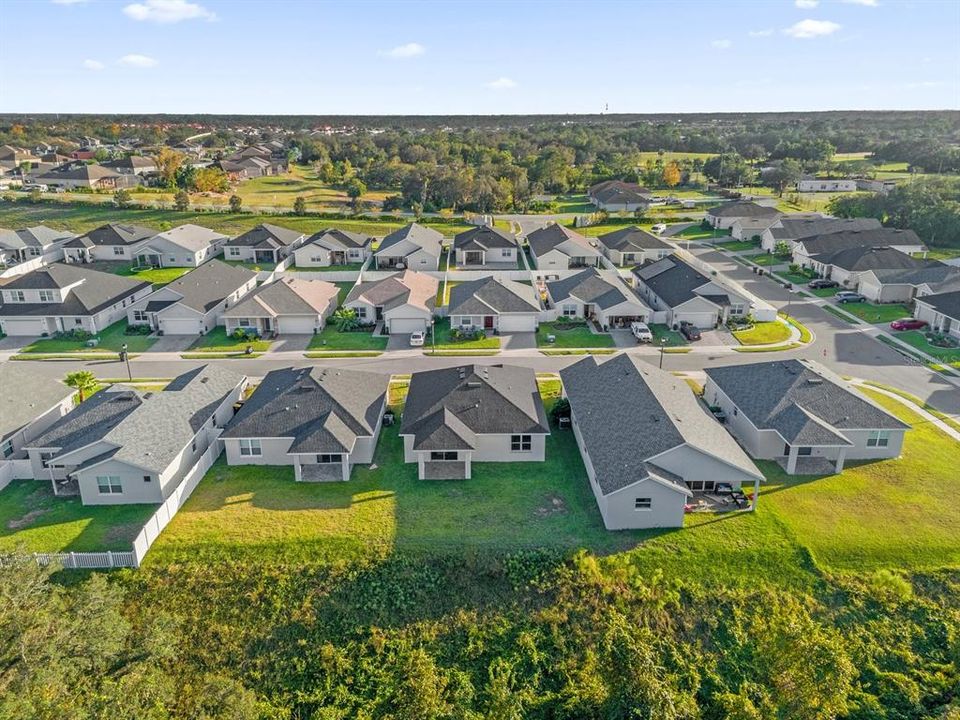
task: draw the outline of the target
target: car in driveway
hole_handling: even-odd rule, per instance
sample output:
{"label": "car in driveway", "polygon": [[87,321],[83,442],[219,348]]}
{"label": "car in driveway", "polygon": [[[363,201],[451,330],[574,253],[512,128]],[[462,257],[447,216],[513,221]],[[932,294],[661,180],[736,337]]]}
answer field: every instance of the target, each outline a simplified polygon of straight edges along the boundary
{"label": "car in driveway", "polygon": [[926,321],[913,318],[903,318],[891,322],[890,327],[894,331],[917,330],[925,328],[928,324]]}
{"label": "car in driveway", "polygon": [[409,344],[413,347],[420,347],[424,345],[425,339],[425,331],[415,331],[410,334]]}
{"label": "car in driveway", "polygon": [[651,228],[651,232],[655,234],[660,234],[666,231],[667,225],[663,223],[654,224]]}
{"label": "car in driveway", "polygon": [[851,303],[861,303],[866,301],[866,297],[856,292],[848,291],[840,291],[834,297],[835,301],[840,304]]}
{"label": "car in driveway", "polygon": [[694,325],[686,321],[681,321],[679,331],[688,341],[697,341],[702,338],[701,331]]}
{"label": "car in driveway", "polygon": [[632,322],[630,326],[631,333],[637,341],[639,343],[645,343],[652,342],[653,338],[653,334],[648,325],[642,322]]}
{"label": "car in driveway", "polygon": [[813,280],[808,283],[808,287],[812,289],[826,289],[838,287],[839,283],[833,280],[825,278],[819,278]]}

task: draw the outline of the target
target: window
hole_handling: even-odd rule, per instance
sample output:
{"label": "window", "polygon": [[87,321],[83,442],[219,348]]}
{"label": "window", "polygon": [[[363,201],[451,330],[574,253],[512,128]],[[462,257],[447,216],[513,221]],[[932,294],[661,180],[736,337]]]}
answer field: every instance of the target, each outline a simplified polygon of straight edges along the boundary
{"label": "window", "polygon": [[147,483],[152,482],[152,476],[148,475],[144,475],[143,477],[143,481]]}
{"label": "window", "polygon": [[532,442],[531,435],[511,435],[511,452],[529,452],[532,448]]}
{"label": "window", "polygon": [[229,247],[228,250],[228,254],[231,256],[239,256],[240,254],[240,250],[242,250],[238,247]]}
{"label": "window", "polygon": [[135,323],[144,323],[148,322],[148,316],[146,312],[142,310],[134,310],[132,314]]}
{"label": "window", "polygon": [[1,444],[0,445],[0,456],[6,458],[13,454],[13,443],[12,439],[9,439]]}
{"label": "window", "polygon": [[[169,258],[169,262],[174,263],[176,262],[176,260],[175,256],[170,256]],[[189,261],[189,258],[186,259]]]}
{"label": "window", "polygon": [[797,452],[798,456],[812,456],[812,447],[799,447]]}
{"label": "window", "polygon": [[82,318],[74,318],[74,322],[75,326],[81,326],[83,321],[82,322]]}
{"label": "window", "polygon": [[239,318],[236,320],[238,327],[251,327],[251,320],[248,318]]}
{"label": "window", "polygon": [[120,494],[123,492],[120,478],[116,476],[97,476],[96,481],[97,479],[98,492],[103,495]]}
{"label": "window", "polygon": [[504,258],[512,257],[513,250],[510,248],[502,248],[501,251],[501,257],[506,257]]}
{"label": "window", "polygon": [[125,251],[123,247],[115,246],[113,248],[113,254],[117,256],[123,256]]}
{"label": "window", "polygon": [[889,431],[879,430],[881,431],[875,431],[870,434],[867,439],[867,447],[887,447],[889,444]]}
{"label": "window", "polygon": [[55,302],[55,293],[51,290],[39,290],[39,298],[40,302],[49,303]]}
{"label": "window", "polygon": [[457,451],[432,451],[430,454],[431,461],[455,461],[458,459],[458,455]]}
{"label": "window", "polygon": [[12,291],[8,291],[7,294],[9,302],[18,303],[22,303],[26,302],[25,295],[24,291],[20,290],[16,290]]}
{"label": "window", "polygon": [[732,304],[730,307],[730,314],[734,316],[740,316],[744,315],[744,304]]}
{"label": "window", "polygon": [[357,315],[359,319],[367,319],[367,309],[364,305],[359,307],[355,308]]}
{"label": "window", "polygon": [[715,481],[696,480],[692,481],[687,481],[686,484],[689,490],[694,491],[711,491],[715,489]]}
{"label": "window", "polygon": [[648,497],[639,497],[635,499],[635,510],[650,510],[652,507],[652,499]]}
{"label": "window", "polygon": [[50,463],[48,461],[54,457],[55,457],[56,453],[52,451],[42,451],[39,456],[41,461],[42,468],[46,468],[50,467]]}
{"label": "window", "polygon": [[196,439],[194,439],[192,443],[192,452],[195,452],[197,448],[197,446]]}
{"label": "window", "polygon": [[241,456],[262,456],[262,451],[261,445],[259,439],[240,439],[239,442]]}
{"label": "window", "polygon": [[572,316],[576,316],[577,312],[577,305],[562,305],[562,312],[563,316],[567,316],[568,317]]}
{"label": "window", "polygon": [[342,454],[318,454],[317,457],[317,462],[321,464],[331,464],[335,463],[338,464],[342,462]]}

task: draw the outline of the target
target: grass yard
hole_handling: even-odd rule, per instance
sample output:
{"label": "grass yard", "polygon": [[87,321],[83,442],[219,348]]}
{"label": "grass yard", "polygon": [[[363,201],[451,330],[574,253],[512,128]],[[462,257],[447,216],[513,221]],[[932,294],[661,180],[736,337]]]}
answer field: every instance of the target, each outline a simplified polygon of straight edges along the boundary
{"label": "grass yard", "polygon": [[448,280],[440,283],[435,301],[436,305],[438,308],[449,304],[450,291],[460,283],[456,281]]}
{"label": "grass yard", "polygon": [[[537,346],[543,348],[605,348],[614,347],[615,343],[611,335],[593,333],[586,324],[573,324],[558,322],[551,323],[541,323],[536,334]],[[547,339],[547,335],[555,335],[555,341],[551,343]]]}
{"label": "grass yard", "polygon": [[820,306],[824,311],[849,324],[856,324],[857,321],[845,315],[842,311],[838,310],[836,305],[832,304],[824,304]]}
{"label": "grass yard", "polygon": [[813,278],[801,273],[785,272],[778,272],[775,274],[785,281],[793,284],[797,286],[801,286],[805,287]]}
{"label": "grass yard", "polygon": [[262,353],[268,351],[272,341],[261,339],[250,341],[239,341],[232,337],[228,336],[224,327],[218,327],[197,339],[189,349],[192,353],[233,353],[244,352],[248,346],[252,346],[254,352]]}
{"label": "grass yard", "polygon": [[876,304],[864,302],[862,303],[845,303],[842,307],[846,311],[866,322],[874,324],[885,324],[895,320],[911,316],[911,311],[903,304]]}
{"label": "grass yard", "polygon": [[[473,340],[459,340],[454,337],[451,331],[449,318],[440,318],[434,322],[435,344],[435,350],[487,350],[500,348],[500,338],[496,336],[481,337]],[[434,344],[429,337],[424,346],[424,351],[433,351]]]}
{"label": "grass yard", "polygon": [[338,287],[338,306],[342,305],[350,291],[356,283],[352,281],[341,281],[333,283]]}
{"label": "grass yard", "polygon": [[555,197],[553,202],[557,205],[556,213],[566,213],[589,214],[595,212],[596,208],[588,199],[586,195],[569,195]]}
{"label": "grass yard", "polygon": [[828,288],[816,288],[812,289],[808,287],[804,289],[813,295],[824,298],[829,298],[834,296],[842,289],[838,287]]}
{"label": "grass yard", "polygon": [[376,351],[384,351],[389,338],[374,336],[370,330],[360,330],[352,332],[340,332],[332,321],[321,332],[314,335],[308,346],[308,350]]}
{"label": "grass yard", "polygon": [[896,338],[918,349],[944,363],[956,368],[960,368],[960,348],[945,348],[932,345],[926,338],[922,331],[907,331],[903,332],[895,333]]}
{"label": "grass yard", "polygon": [[79,341],[63,338],[40,338],[22,349],[22,353],[32,354],[37,353],[102,353],[106,351],[119,352],[123,344],[127,344],[129,353],[139,353],[148,350],[157,339],[153,337],[144,335],[127,335],[123,333],[127,327],[127,320],[123,319],[109,326],[96,335],[100,342],[96,347],[87,347],[84,341]]}
{"label": "grass yard", "polygon": [[763,267],[767,267],[785,264],[789,262],[789,258],[781,258],[775,255],[768,253],[762,253],[750,257],[749,260],[755,264]]}
{"label": "grass yard", "polygon": [[743,345],[747,346],[771,344],[784,342],[789,339],[791,332],[790,328],[786,323],[777,321],[755,323],[753,327],[747,330],[733,332],[734,337]]}
{"label": "grass yard", "polygon": [[79,497],[55,497],[48,482],[29,480],[12,481],[0,494],[0,552],[7,552],[21,547],[30,552],[130,550],[132,541],[142,528],[144,523],[157,508],[151,505],[83,506]]}
{"label": "grass yard", "polygon": [[674,331],[664,324],[650,324],[649,327],[654,337],[651,345],[654,347],[660,347],[664,338],[667,342],[663,346],[668,348],[681,347],[688,345],[688,341],[678,331]]}
{"label": "grass yard", "polygon": [[140,270],[136,270],[131,266],[122,266],[114,270],[115,274],[131,277],[144,282],[149,282],[153,284],[155,288],[169,283],[187,273],[193,268],[186,267],[152,268]]}
{"label": "grass yard", "polygon": [[927,259],[940,260],[940,261],[949,260],[960,257],[960,248],[931,248],[926,255]]}
{"label": "grass yard", "polygon": [[291,271],[300,272],[359,272],[363,266],[363,261],[356,263],[351,263],[326,266],[320,266],[316,267],[310,266],[296,266],[289,268]]}
{"label": "grass yard", "polygon": [[[222,261],[231,266],[239,267],[258,272],[263,271],[271,271],[275,269],[277,263],[269,262],[254,262],[239,260],[227,260],[225,259]],[[328,268],[315,268],[318,270],[325,270]],[[296,270],[301,271],[306,268],[299,268]]]}
{"label": "grass yard", "polygon": [[714,243],[715,247],[734,252],[738,252],[750,250],[759,250],[759,243],[751,241],[733,240],[724,242]]}

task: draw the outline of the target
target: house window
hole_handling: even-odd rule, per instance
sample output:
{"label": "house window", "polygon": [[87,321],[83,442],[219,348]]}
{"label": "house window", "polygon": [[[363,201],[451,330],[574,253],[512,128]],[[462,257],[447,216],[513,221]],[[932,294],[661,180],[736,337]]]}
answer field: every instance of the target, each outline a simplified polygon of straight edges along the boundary
{"label": "house window", "polygon": [[39,296],[40,302],[49,303],[55,302],[55,293],[51,290],[39,290]]}
{"label": "house window", "polygon": [[357,315],[359,319],[367,319],[367,307],[362,306],[355,308]]}
{"label": "house window", "polygon": [[55,457],[56,452],[49,451],[45,451],[40,453],[39,457],[40,457],[42,467],[46,468],[50,467],[50,463],[48,461]]}
{"label": "house window", "polygon": [[693,481],[687,481],[686,484],[689,490],[696,492],[699,491],[712,491],[715,487],[715,481],[695,480]]}
{"label": "house window", "polygon": [[318,454],[317,457],[317,463],[322,464],[338,464],[342,462],[342,454]]}
{"label": "house window", "polygon": [[639,497],[635,499],[635,510],[650,510],[652,507],[652,499],[648,497]]}
{"label": "house window", "polygon": [[197,446],[196,439],[194,439],[192,443],[192,452],[195,452],[197,448]]}
{"label": "house window", "polygon": [[148,316],[146,312],[142,310],[134,310],[132,314],[135,323],[144,323],[148,322]]}
{"label": "house window", "polygon": [[430,456],[430,461],[455,461],[458,459],[458,455],[457,451],[431,451]]}
{"label": "house window", "polygon": [[75,326],[81,326],[82,324],[82,318],[74,318],[74,322]]}
{"label": "house window", "polygon": [[124,254],[124,247],[114,246],[113,249],[113,254],[117,256],[123,256]]}
{"label": "house window", "polygon": [[8,291],[7,295],[10,302],[17,303],[22,303],[26,302],[25,295],[24,291],[20,290],[16,290],[12,291]]}
{"label": "house window", "polygon": [[6,458],[13,454],[13,442],[11,438],[0,444],[0,456]]}
{"label": "house window", "polygon": [[502,248],[501,251],[501,257],[507,258],[512,256],[513,250],[510,248]]}
{"label": "house window", "polygon": [[531,435],[511,435],[511,452],[529,452],[532,448],[532,439]]}
{"label": "house window", "polygon": [[799,447],[797,452],[798,456],[812,456],[812,447]]}
{"label": "house window", "polygon": [[116,476],[97,476],[97,485],[99,494],[103,495],[122,494],[122,486],[120,478]]}
{"label": "house window", "polygon": [[867,439],[867,447],[887,447],[889,444],[889,431],[878,430],[880,431],[875,431],[870,434]]}
{"label": "house window", "polygon": [[231,256],[239,256],[240,254],[240,250],[242,250],[238,247],[229,247],[228,250],[228,254]]}
{"label": "house window", "polygon": [[[170,256],[169,258],[169,262],[171,263],[175,263],[177,261],[176,260],[175,256]],[[186,258],[186,259],[189,263],[190,258]]]}
{"label": "house window", "polygon": [[572,316],[576,316],[577,312],[577,305],[562,305],[562,312],[563,316],[567,316],[568,317]]}
{"label": "house window", "polygon": [[259,439],[240,439],[239,442],[241,456],[262,456],[262,451],[261,444]]}
{"label": "house window", "polygon": [[316,263],[322,263],[324,262],[324,258],[320,256],[311,256],[309,261]]}
{"label": "house window", "polygon": [[147,483],[152,482],[152,476],[148,475],[144,475],[143,477],[143,481]]}
{"label": "house window", "polygon": [[730,306],[730,314],[736,316],[740,316],[744,315],[744,304],[735,304]]}

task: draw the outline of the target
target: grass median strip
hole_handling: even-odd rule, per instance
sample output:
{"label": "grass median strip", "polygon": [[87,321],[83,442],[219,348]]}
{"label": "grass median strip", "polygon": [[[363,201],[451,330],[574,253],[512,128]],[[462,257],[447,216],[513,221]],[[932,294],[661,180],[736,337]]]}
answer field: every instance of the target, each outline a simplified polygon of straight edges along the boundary
{"label": "grass median strip", "polygon": [[791,334],[789,324],[776,320],[767,322],[757,322],[750,329],[733,331],[734,336],[743,346],[764,345],[779,343],[788,340]]}
{"label": "grass median strip", "polygon": [[861,384],[880,389],[898,396],[911,403],[919,407],[943,422],[955,430],[960,431],[960,421],[956,418],[946,414],[930,405],[917,396],[895,387],[872,381],[864,381]]}
{"label": "grass median strip", "polygon": [[327,358],[350,357],[376,357],[382,355],[383,351],[329,351],[325,352],[321,351],[307,352],[303,356],[310,358]]}
{"label": "grass median strip", "polygon": [[753,347],[749,346],[733,347],[734,352],[749,353],[776,352],[791,350],[801,347],[804,344],[797,342],[782,345]]}

